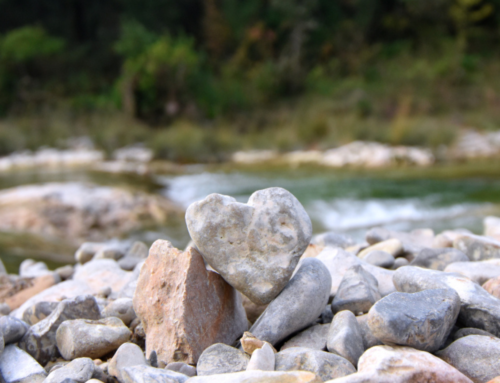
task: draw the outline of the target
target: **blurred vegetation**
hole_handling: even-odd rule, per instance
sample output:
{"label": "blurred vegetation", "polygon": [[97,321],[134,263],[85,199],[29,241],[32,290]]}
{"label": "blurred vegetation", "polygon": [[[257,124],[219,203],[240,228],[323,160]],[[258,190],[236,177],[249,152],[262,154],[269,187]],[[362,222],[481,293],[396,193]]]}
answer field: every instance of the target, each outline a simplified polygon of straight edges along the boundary
{"label": "blurred vegetation", "polygon": [[99,147],[110,150],[139,140],[153,147],[159,157],[185,162],[200,161],[217,161],[236,149],[275,148],[282,150],[331,147],[355,139],[434,147],[451,142],[459,129],[466,127],[488,130],[500,128],[500,52],[497,48],[500,42],[500,0],[249,0],[242,2],[227,0],[159,0],[147,2],[135,0],[50,0],[0,0],[0,154],[47,145],[60,146],[72,135],[90,135]]}

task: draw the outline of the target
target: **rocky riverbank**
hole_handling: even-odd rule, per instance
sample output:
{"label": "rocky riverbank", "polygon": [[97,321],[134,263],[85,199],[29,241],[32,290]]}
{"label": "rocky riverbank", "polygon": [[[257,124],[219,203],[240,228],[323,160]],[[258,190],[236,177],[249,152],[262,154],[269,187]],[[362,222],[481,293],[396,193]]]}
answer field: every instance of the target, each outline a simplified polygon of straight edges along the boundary
{"label": "rocky riverbank", "polygon": [[101,383],[213,383],[322,382],[343,383],[380,382],[500,382],[500,218],[486,217],[484,235],[475,235],[461,228],[436,234],[428,228],[401,233],[377,227],[366,232],[365,241],[357,243],[345,235],[331,232],[312,237],[311,221],[299,201],[285,189],[269,188],[254,193],[245,205],[228,196],[213,194],[189,206],[185,220],[193,242],[184,250],[175,249],[169,241],[157,240],[150,248],[141,242],[83,243],[74,255],[76,263],[50,271],[44,263],[24,260],[17,275],[7,274],[0,265],[0,373],[5,383]]}

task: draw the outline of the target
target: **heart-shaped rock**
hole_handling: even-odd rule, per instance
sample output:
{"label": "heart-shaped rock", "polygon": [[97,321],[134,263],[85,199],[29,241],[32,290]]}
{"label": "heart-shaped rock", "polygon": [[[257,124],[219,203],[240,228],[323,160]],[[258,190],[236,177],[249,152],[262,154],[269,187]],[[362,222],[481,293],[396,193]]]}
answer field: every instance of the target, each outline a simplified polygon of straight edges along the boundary
{"label": "heart-shaped rock", "polygon": [[283,289],[288,282],[301,256],[309,244],[312,234],[312,226],[310,218],[301,204],[291,193],[284,189],[275,187],[258,191],[252,194],[247,204],[237,202],[234,198],[218,194],[211,194],[203,200],[190,205],[186,213],[186,222],[191,237],[206,261],[211,267],[221,274],[226,281],[257,304],[266,304],[273,300]]}

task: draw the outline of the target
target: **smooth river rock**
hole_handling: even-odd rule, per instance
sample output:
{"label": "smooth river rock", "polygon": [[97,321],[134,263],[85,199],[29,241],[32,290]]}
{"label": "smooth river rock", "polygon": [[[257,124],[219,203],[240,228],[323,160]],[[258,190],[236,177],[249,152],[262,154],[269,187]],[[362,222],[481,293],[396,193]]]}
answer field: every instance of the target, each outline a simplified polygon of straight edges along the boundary
{"label": "smooth river rock", "polygon": [[262,348],[255,350],[252,354],[248,363],[246,370],[249,371],[253,370],[270,371],[274,371],[275,367],[275,351],[271,345],[267,343],[265,343]]}
{"label": "smooth river rock", "polygon": [[361,357],[358,364],[358,372],[354,374],[338,379],[326,382],[327,383],[472,383],[472,381],[455,368],[429,353],[406,347],[375,346],[366,351]]}
{"label": "smooth river rock", "polygon": [[217,273],[207,270],[202,257],[195,248],[190,247],[184,253],[173,247],[169,241],[159,240],[152,245],[148,258],[141,270],[134,298],[134,309],[143,324],[146,335],[146,355],[149,360],[152,351],[156,353],[159,362],[163,366],[171,362],[180,361],[195,365],[200,355],[206,348],[215,343],[233,344],[247,329],[248,325],[244,308],[241,303],[240,294]]}
{"label": "smooth river rock", "polygon": [[473,327],[485,330],[496,336],[500,336],[500,300],[491,295],[479,285],[467,278],[453,273],[446,273],[439,271],[429,270],[411,266],[406,266],[396,271],[393,279],[395,285],[399,291],[410,293],[431,289],[450,288],[456,291],[460,298],[461,304],[460,312],[458,321],[464,327]]}
{"label": "smooth river rock", "polygon": [[373,335],[387,345],[396,345],[409,346],[424,351],[432,352],[437,350],[441,347],[453,328],[460,310],[460,299],[456,292],[451,289],[433,289],[415,293],[393,293],[377,302],[370,310],[368,316],[368,325]]}
{"label": "smooth river rock", "polygon": [[469,259],[466,254],[461,251],[457,249],[451,248],[423,248],[415,257],[410,264],[413,266],[417,266],[437,270],[443,270],[450,264],[457,262],[469,262]]}
{"label": "smooth river rock", "polygon": [[500,276],[500,259],[493,259],[491,260],[482,261],[476,262],[459,262],[453,263],[447,266],[444,271],[450,273],[457,273],[462,275],[481,285],[490,279],[495,278]]}
{"label": "smooth river rock", "polygon": [[368,247],[363,250],[357,255],[360,259],[364,259],[367,255],[373,251],[383,251],[388,253],[395,257],[399,256],[403,250],[403,245],[400,239],[392,238],[387,240],[374,244]]}
{"label": "smooth river rock", "polygon": [[4,341],[6,345],[9,344],[18,342],[25,334],[30,327],[23,321],[11,316],[7,315],[0,317],[0,332],[3,336]]}
{"label": "smooth river rock", "polygon": [[262,305],[271,302],[283,289],[290,279],[299,259],[306,249],[312,237],[312,226],[310,218],[301,204],[291,193],[281,188],[275,187],[258,191],[252,194],[247,204],[237,202],[234,198],[218,194],[211,194],[203,200],[190,205],[186,213],[186,222],[191,237],[208,264],[221,274],[224,279],[256,304]]}
{"label": "smooth river rock", "polygon": [[0,356],[0,373],[5,383],[42,383],[45,379],[47,375],[42,366],[26,352],[14,345],[8,345]]}
{"label": "smooth river rock", "polygon": [[147,365],[146,358],[145,360],[144,354],[140,347],[135,344],[131,343],[123,343],[118,349],[109,363],[108,368],[108,373],[112,376],[116,377],[120,381],[124,380],[122,378],[121,370],[127,367],[130,367],[138,365]]}
{"label": "smooth river rock", "polygon": [[55,370],[50,373],[44,383],[62,383],[66,381],[66,379],[72,381],[79,383],[86,383],[93,376],[95,368],[94,362],[89,358],[78,358],[63,366]]}
{"label": "smooth river rock", "polygon": [[197,364],[197,372],[198,376],[221,374],[234,372],[238,372],[246,370],[250,357],[242,351],[233,347],[221,343],[215,344],[207,348],[201,355]]}
{"label": "smooth river rock", "polygon": [[495,258],[500,258],[500,241],[498,241],[488,237],[480,236],[470,234],[468,235],[462,235],[455,239],[453,243],[453,247],[459,249],[467,255],[471,261],[478,261]]}
{"label": "smooth river rock", "polygon": [[249,331],[256,337],[261,340],[269,342],[274,346],[281,341],[290,335],[305,328],[320,316],[328,300],[331,288],[331,277],[325,265],[320,261],[314,258],[306,258],[301,262],[301,266],[282,292],[272,301],[264,312],[254,324]]}
{"label": "smooth river rock", "polygon": [[116,317],[122,320],[124,324],[128,326],[136,317],[136,315],[133,306],[133,300],[130,298],[120,298],[111,302],[107,305],[103,311],[103,317]]}
{"label": "smooth river rock", "polygon": [[317,324],[306,329],[285,342],[281,348],[283,350],[294,347],[303,347],[322,351],[326,351],[326,345],[329,328],[330,328],[330,324]]}
{"label": "smooth river rock", "polygon": [[365,351],[362,334],[355,316],[351,311],[345,310],[335,315],[329,329],[327,337],[327,348],[329,352],[335,353],[343,357],[353,364],[353,366],[357,366],[359,358],[363,353]]}
{"label": "smooth river rock", "polygon": [[470,335],[458,339],[446,348],[436,353],[437,356],[460,371],[474,382],[479,383],[487,382],[500,374],[500,338],[477,335]]}
{"label": "smooth river rock", "polygon": [[385,251],[379,250],[372,250],[363,257],[364,261],[375,266],[386,268],[391,268],[394,264],[395,260],[394,256],[389,253]]}
{"label": "smooth river rock", "polygon": [[185,383],[190,378],[183,374],[174,371],[151,367],[146,365],[134,365],[136,366],[127,367],[122,369],[122,382],[125,383]]}
{"label": "smooth river rock", "polygon": [[488,280],[482,285],[483,289],[484,289],[493,296],[499,299],[500,299],[500,277],[496,277]]}
{"label": "smooth river rock", "polygon": [[287,372],[277,371],[246,371],[236,373],[222,374],[207,376],[201,376],[190,378],[186,383],[322,383],[322,380],[316,374],[305,371],[291,371]]}

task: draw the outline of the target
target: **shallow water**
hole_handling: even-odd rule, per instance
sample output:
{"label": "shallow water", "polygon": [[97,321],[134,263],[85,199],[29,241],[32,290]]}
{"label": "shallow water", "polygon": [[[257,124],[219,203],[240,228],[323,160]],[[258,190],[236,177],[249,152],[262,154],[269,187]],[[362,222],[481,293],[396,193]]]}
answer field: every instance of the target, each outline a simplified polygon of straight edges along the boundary
{"label": "shallow water", "polygon": [[[482,232],[482,220],[487,215],[500,215],[500,165],[492,163],[458,166],[443,166],[425,170],[416,168],[372,171],[367,170],[359,171],[331,170],[315,168],[248,168],[206,167],[202,166],[186,167],[184,174],[155,176],[150,177],[115,175],[81,171],[64,171],[20,172],[0,175],[0,189],[27,184],[49,182],[91,182],[103,185],[117,186],[161,193],[184,207],[212,193],[220,193],[233,196],[244,203],[254,191],[267,187],[278,186],[288,189],[301,201],[312,219],[315,234],[329,229],[346,233],[361,241],[367,228],[380,225],[397,230],[408,230],[425,227],[433,229],[437,232],[450,228],[463,227],[478,233]],[[27,257],[49,260],[51,268],[71,261],[73,250],[51,241],[44,248],[38,240],[31,240],[25,236],[15,237],[4,233],[0,237],[0,255],[11,273],[17,271],[20,262]],[[167,239],[182,249],[190,240],[182,219],[170,222],[168,226],[144,229],[129,236],[150,243],[159,238]]]}

